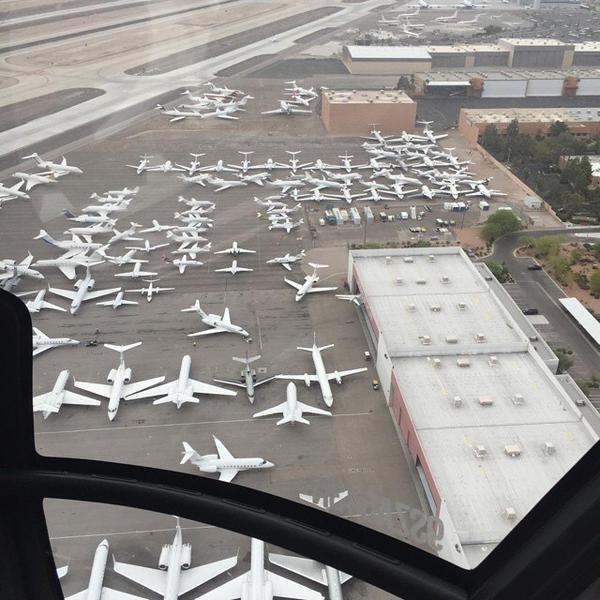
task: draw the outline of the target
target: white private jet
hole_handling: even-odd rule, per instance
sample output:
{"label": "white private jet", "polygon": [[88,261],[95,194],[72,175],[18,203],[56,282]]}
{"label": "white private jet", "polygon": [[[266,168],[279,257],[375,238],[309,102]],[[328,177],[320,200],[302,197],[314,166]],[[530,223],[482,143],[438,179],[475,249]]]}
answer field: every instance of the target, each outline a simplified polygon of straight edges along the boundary
{"label": "white private jet", "polygon": [[262,357],[259,355],[249,358],[246,354],[245,358],[232,357],[232,360],[244,364],[244,368],[240,372],[241,377],[240,381],[220,379],[214,378],[214,381],[231,385],[245,389],[249,400],[251,404],[254,402],[255,393],[255,388],[274,379],[274,376],[269,377],[259,380],[256,379],[256,370],[250,367],[251,363],[255,362]]}
{"label": "white private jet", "polygon": [[312,114],[311,110],[300,109],[295,106],[291,103],[287,101],[283,100],[279,100],[279,108],[271,110],[261,112],[262,115],[276,115],[274,114],[290,116],[298,114]]}
{"label": "white private jet", "polygon": [[92,278],[90,267],[87,267],[85,276],[74,284],[75,291],[49,287],[49,292],[71,300],[70,311],[72,315],[76,314],[81,305],[85,301],[91,300],[119,292],[121,287],[108,289],[92,291],[96,281]]}
{"label": "white private jet", "polygon": [[118,277],[129,277],[133,279],[137,279],[143,277],[152,277],[159,274],[156,272],[144,271],[141,269],[142,261],[140,260],[135,260],[133,263],[134,266],[132,271],[118,273],[113,276]]}
{"label": "white private jet", "polygon": [[42,289],[38,291],[21,293],[15,294],[19,297],[23,297],[28,295],[35,294],[35,299],[26,301],[26,306],[30,313],[37,313],[44,309],[49,309],[66,312],[66,309],[46,301],[45,296],[47,289]]}
{"label": "white private jet", "polygon": [[266,261],[266,264],[279,264],[288,271],[292,270],[290,265],[302,260],[305,257],[306,251],[302,250],[299,254],[295,255],[291,255],[290,253],[287,253],[283,256],[274,258]]}
{"label": "white private jet", "polygon": [[315,375],[310,375],[306,373],[302,375],[278,375],[277,379],[288,379],[302,381],[309,387],[313,383],[317,383],[320,387],[323,400],[328,407],[331,407],[333,403],[333,397],[329,382],[334,379],[340,385],[343,377],[367,371],[366,367],[342,371],[335,371],[327,374],[321,354],[322,351],[334,347],[333,344],[320,347],[316,346],[316,334],[315,334],[312,348],[301,347],[297,347],[298,350],[302,350],[311,353],[315,371]]}
{"label": "white private jet", "polygon": [[103,247],[97,250],[96,253],[108,262],[115,265],[122,266],[128,264],[134,264],[138,262],[142,263],[146,263],[150,262],[146,259],[138,259],[133,257],[137,252],[137,250],[128,250],[125,254],[118,256],[114,256],[106,254],[106,250],[107,246],[103,246]]}
{"label": "white private jet", "polygon": [[213,436],[214,441],[218,454],[200,455],[186,442],[182,442],[184,447],[183,458],[179,464],[184,464],[189,461],[194,465],[198,467],[201,472],[210,473],[219,473],[219,481],[230,482],[241,471],[270,468],[274,466],[271,462],[259,457],[245,458],[236,458],[230,453],[219,439]]}
{"label": "white private jet", "polygon": [[160,110],[162,114],[172,117],[168,120],[171,122],[177,122],[185,119],[194,117],[199,118],[203,118],[203,113],[197,110],[182,110],[176,107],[172,108],[167,108],[160,104],[156,104],[156,109]]}
{"label": "white private jet", "polygon": [[149,284],[147,287],[143,287],[139,289],[133,290],[126,290],[132,292],[137,292],[146,295],[147,302],[151,302],[154,294],[166,291],[172,291],[176,288],[169,287],[163,288],[156,286],[155,288],[154,283],[159,280],[150,279],[148,280],[142,280]]}
{"label": "white private jet", "polygon": [[249,333],[240,326],[231,323],[229,308],[225,308],[223,316],[212,314],[208,314],[202,310],[197,299],[194,305],[185,309],[181,309],[181,312],[194,312],[200,315],[202,323],[208,325],[211,329],[189,334],[188,337],[192,337],[220,333],[234,333],[240,335],[245,338],[249,338]]}
{"label": "white private jet", "polygon": [[310,424],[308,420],[303,417],[303,413],[316,414],[326,416],[332,416],[332,412],[320,408],[312,407],[297,400],[297,391],[296,386],[293,382],[289,382],[286,389],[286,401],[272,408],[257,412],[252,416],[255,418],[274,415],[281,413],[284,417],[275,423],[278,426],[282,424],[289,423],[293,424],[297,423]]}
{"label": "white private jet", "polygon": [[166,232],[166,237],[173,240],[175,242],[182,244],[192,244],[198,242],[206,242],[207,238],[193,233],[199,230],[196,228],[192,228],[186,231],[190,231],[192,233],[185,233],[186,229],[178,228],[177,232],[173,231]]}
{"label": "white private jet", "polygon": [[275,201],[268,199],[262,200],[255,196],[253,200],[258,204],[263,207],[267,207],[268,210],[272,209],[287,208],[288,205],[285,202]]}
{"label": "white private jet", "polygon": [[247,186],[248,182],[240,180],[226,180],[222,178],[210,176],[205,179],[208,183],[216,187],[215,192],[223,191],[231,188],[238,187]]}
{"label": "white private jet", "polygon": [[33,398],[33,412],[43,412],[43,418],[47,419],[50,414],[54,413],[58,413],[63,404],[75,405],[96,406],[102,405],[100,401],[64,389],[67,383],[70,375],[68,370],[62,370],[59,374],[54,385],[52,391],[38,395]]}
{"label": "white private jet", "polygon": [[46,169],[51,172],[57,177],[68,174],[82,174],[83,172],[80,168],[67,164],[66,158],[63,155],[61,163],[57,163],[47,160],[42,159],[37,153],[31,153],[33,154],[22,157],[23,160],[33,158],[40,168]]}
{"label": "white private jet", "polygon": [[233,103],[221,107],[217,107],[214,111],[202,113],[201,118],[215,117],[218,118],[232,120],[237,120],[240,118],[234,115],[234,113],[239,112],[245,112],[245,109],[241,108],[242,104],[238,103]]}
{"label": "white private jet", "polygon": [[108,555],[109,549],[109,542],[105,539],[100,542],[95,552],[89,578],[88,587],[80,592],[66,597],[65,600],[144,600],[143,598],[127,593],[104,587],[103,583]]}
{"label": "white private jet", "polygon": [[[109,223],[97,223],[88,226],[78,227],[71,227],[62,233],[74,235],[91,236],[99,234],[113,233],[115,231],[114,226]],[[113,243],[110,239],[108,243]]]}
{"label": "white private jet", "polygon": [[330,188],[334,189],[341,190],[346,187],[346,183],[342,181],[338,181],[330,179],[320,178],[313,177],[310,172],[305,175],[304,180],[312,185],[316,186],[317,189],[321,189]]}
{"label": "white private jet", "polygon": [[33,238],[34,240],[41,239],[45,242],[50,245],[66,251],[81,251],[96,250],[102,247],[102,244],[92,242],[90,237],[83,240],[78,236],[74,234],[71,234],[71,240],[58,240],[53,237],[45,230],[41,229],[38,235]]}
{"label": "white private jet", "polygon": [[487,186],[479,182],[476,186],[475,191],[466,194],[466,196],[482,196],[489,199],[495,196],[507,196],[507,194],[502,192],[498,190],[491,189],[486,187]]}
{"label": "white private jet", "polygon": [[238,241],[233,241],[232,246],[226,249],[214,252],[214,254],[226,254],[237,255],[245,253],[251,253],[253,254],[257,252],[253,250],[244,249],[238,246]]}
{"label": "white private jet", "polygon": [[200,261],[191,259],[186,254],[180,258],[176,259],[172,261],[173,265],[177,266],[180,274],[183,275],[185,272],[187,267],[196,266],[202,266],[204,263]]}
{"label": "white private jet", "polygon": [[138,230],[142,225],[134,222],[130,222],[130,226],[127,230],[119,231],[117,229],[113,229],[113,236],[108,240],[107,245],[109,245],[119,241],[143,241],[143,239],[135,236]]}
{"label": "white private jet", "polygon": [[66,209],[61,211],[66,219],[73,222],[84,224],[104,224],[109,225],[113,227],[116,223],[116,219],[111,219],[107,214],[99,215],[101,214],[96,215],[84,214],[77,215]]}
{"label": "white private jet", "polygon": [[140,156],[140,161],[138,165],[134,165],[126,164],[127,167],[135,169],[138,175],[142,174],[146,170],[147,170],[149,166],[149,162],[152,157],[147,155]]}
{"label": "white private jet", "polygon": [[239,171],[244,174],[251,168],[250,163],[248,156],[254,153],[253,151],[239,151],[238,149],[238,153],[242,155],[243,159],[240,165],[236,165],[230,164],[228,166],[237,171]]}
{"label": "white private jet", "polygon": [[86,256],[85,253],[75,254],[68,252],[55,259],[40,259],[35,262],[33,266],[42,267],[57,267],[68,280],[73,280],[77,277],[76,270],[78,266],[90,267],[102,264],[103,260],[97,260],[91,257]]}
{"label": "white private jet", "polygon": [[170,245],[167,241],[167,243],[151,245],[150,241],[147,239],[145,239],[143,245],[144,246],[139,246],[131,247],[127,246],[126,249],[129,250],[144,252],[147,254],[157,249],[166,247]]}
{"label": "white private jet", "polygon": [[113,300],[98,302],[95,304],[101,306],[108,306],[115,310],[123,306],[128,305],[136,305],[139,303],[136,301],[132,301],[124,299],[124,294],[128,291],[132,290],[122,290],[118,292]]}
{"label": "white private jet", "polygon": [[251,547],[250,570],[243,574],[232,579],[199,597],[197,600],[271,600],[275,597],[280,598],[289,598],[301,600],[324,600],[322,595],[304,585],[283,577],[265,569],[264,564],[265,545],[262,540],[252,538]]}
{"label": "white private jet", "polygon": [[[3,273],[0,276],[0,281],[14,277],[20,278],[25,277],[36,279],[44,279],[44,275],[38,271],[31,268],[33,257],[29,251],[27,257],[18,263],[13,259],[6,259],[0,260],[0,269]],[[38,266],[39,261],[37,261],[34,266]]]}
{"label": "white private jet", "polygon": [[33,355],[34,357],[43,352],[52,348],[60,346],[70,346],[79,345],[80,342],[76,340],[68,338],[50,338],[37,328],[33,327],[32,341],[33,349]]}
{"label": "white private jet", "polygon": [[298,302],[302,300],[306,294],[311,293],[323,292],[336,290],[338,287],[313,287],[320,279],[317,274],[317,270],[321,268],[326,268],[329,266],[310,262],[308,263],[313,269],[313,273],[305,276],[305,280],[303,284],[299,284],[286,278],[283,280],[297,290],[295,298],[296,302]]}
{"label": "white private jet", "polygon": [[[183,543],[179,518],[176,517],[176,530],[172,544],[163,546],[160,555],[158,563],[158,569],[118,562],[114,558],[113,565],[114,571],[160,595],[165,600],[177,600],[179,596],[183,595],[232,568],[237,564],[237,556],[196,567],[190,568],[192,547],[189,543]],[[102,600],[112,600],[112,596],[107,596]]]}
{"label": "white private jet", "polygon": [[201,382],[191,378],[190,379],[191,359],[190,355],[185,355],[182,359],[178,378],[176,380],[156,386],[134,394],[126,396],[126,400],[134,400],[155,397],[161,397],[153,401],[154,405],[169,403],[174,403],[178,409],[185,403],[199,403],[199,399],[194,396],[194,394],[205,394],[227,396],[235,396],[238,394],[225,388]]}
{"label": "white private jet", "polygon": [[160,172],[164,173],[173,172],[180,172],[185,170],[185,168],[181,168],[176,166],[170,160],[166,160],[164,163],[145,168],[147,172]]}
{"label": "white private jet", "polygon": [[284,221],[273,222],[268,226],[269,230],[284,229],[288,234],[294,229],[300,227],[304,222],[303,218],[296,222],[292,221],[288,219]]}
{"label": "white private jet", "polygon": [[21,180],[12,186],[8,187],[0,183],[0,204],[5,201],[16,198],[25,199],[29,199],[30,197],[26,192],[20,191],[25,181]]}
{"label": "white private jet", "polygon": [[228,172],[237,173],[237,169],[232,167],[227,166],[221,158],[215,164],[211,165],[206,165],[199,170],[202,172]]}
{"label": "white private jet", "polygon": [[214,272],[225,272],[234,275],[241,272],[251,272],[255,269],[243,267],[238,266],[237,260],[233,260],[231,266],[226,268],[214,269]]}
{"label": "white private jet", "polygon": [[182,243],[178,249],[171,251],[171,254],[188,255],[192,259],[196,259],[197,254],[210,252],[211,248],[211,242],[210,242],[202,246],[200,246],[197,242],[191,245],[186,243]]}
{"label": "white private jet", "polygon": [[105,348],[119,352],[120,356],[119,364],[116,369],[111,369],[107,377],[108,384],[103,384],[75,381],[74,385],[78,388],[109,399],[108,408],[108,417],[111,422],[116,416],[119,406],[120,400],[139,391],[163,382],[166,377],[162,376],[133,383],[130,383],[132,372],[131,368],[126,367],[124,359],[124,352],[139,346],[143,343],[141,341],[130,345],[120,346],[108,344],[104,344]]}
{"label": "white private jet", "polygon": [[178,164],[176,162],[176,166],[185,171],[187,171],[188,176],[193,177],[200,169],[200,164],[199,157],[205,156],[205,153],[189,153],[193,160],[191,161],[189,166]]}
{"label": "white private jet", "polygon": [[27,192],[31,190],[35,186],[43,184],[56,183],[56,178],[50,174],[44,173],[35,173],[33,174],[21,172],[15,172],[12,177],[18,178],[24,180],[26,185],[25,190]]}
{"label": "white private jet", "polygon": [[194,198],[187,199],[182,196],[178,196],[178,202],[182,202],[191,207],[195,209],[203,209],[205,212],[214,210],[216,208],[216,204],[214,202],[207,200],[198,200]]}

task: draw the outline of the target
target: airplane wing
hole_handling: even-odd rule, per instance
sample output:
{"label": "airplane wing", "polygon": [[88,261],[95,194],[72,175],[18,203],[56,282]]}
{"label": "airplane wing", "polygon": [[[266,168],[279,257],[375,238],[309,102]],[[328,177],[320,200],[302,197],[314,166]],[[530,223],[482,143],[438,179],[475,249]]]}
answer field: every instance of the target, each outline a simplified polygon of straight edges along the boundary
{"label": "airplane wing", "polygon": [[219,333],[226,332],[227,330],[217,327],[213,327],[213,328],[190,334],[188,334],[188,337],[194,337],[206,335]]}
{"label": "airplane wing", "polygon": [[254,382],[254,387],[256,387],[262,384],[270,381],[276,378],[276,376],[270,376],[272,377],[265,378]]}
{"label": "airplane wing", "polygon": [[232,454],[228,451],[224,445],[218,438],[214,437],[215,446],[216,446],[218,454],[220,459],[227,460],[233,460],[234,458]]}
{"label": "airplane wing", "polygon": [[263,410],[253,414],[253,417],[260,417],[283,413],[284,409],[286,405],[286,401],[280,404],[268,409]]}
{"label": "airplane wing", "polygon": [[79,389],[81,389],[102,396],[106,398],[110,398],[112,389],[112,385],[106,384],[100,384],[88,382],[79,382],[75,380],[73,385]]}
{"label": "airplane wing", "polygon": [[289,375],[281,374],[274,377],[276,379],[283,379],[290,380],[305,381],[307,380],[312,383],[318,382],[318,378],[315,373],[315,375]]}
{"label": "airplane wing", "polygon": [[299,290],[302,288],[302,285],[295,282],[287,279],[288,278],[284,278],[284,281],[296,289]]}
{"label": "airplane wing", "polygon": [[50,292],[65,298],[72,300],[74,299],[77,293],[77,291],[66,290],[55,288],[49,288]]}
{"label": "airplane wing", "polygon": [[122,289],[120,288],[105,289],[107,290],[90,291],[85,294],[84,300],[90,300],[119,292]]}
{"label": "airplane wing", "polygon": [[222,387],[212,385],[195,380],[191,379],[187,380],[192,387],[194,394],[208,394],[228,396],[236,396],[237,392],[232,391]]}
{"label": "airplane wing", "polygon": [[215,272],[226,272],[233,273],[233,271],[232,267],[226,267],[228,268],[215,269]]}
{"label": "airplane wing", "polygon": [[224,311],[222,319],[223,323],[228,324],[226,325],[231,325],[231,321],[229,308],[227,306]]}
{"label": "airplane wing", "polygon": [[308,290],[308,293],[322,292],[329,291],[333,291],[339,289],[336,287],[313,287]]}
{"label": "airplane wing", "polygon": [[323,600],[323,595],[318,592],[311,589],[304,585],[292,581],[284,577],[275,574],[269,571],[265,570],[265,574],[268,578],[272,585],[273,592],[273,596],[286,598],[290,598],[306,600]]}
{"label": "airplane wing", "polygon": [[317,415],[332,416],[332,413],[329,411],[308,405],[301,402],[297,402],[297,406],[299,406],[303,413],[315,414]]}
{"label": "airplane wing", "polygon": [[51,309],[63,312],[67,312],[65,311],[67,310],[57,305],[51,303],[44,300],[41,304],[42,308]]}
{"label": "airplane wing", "polygon": [[292,271],[292,269],[289,263],[280,263],[283,267],[284,268],[289,271]]}
{"label": "airplane wing", "polygon": [[[248,578],[248,573],[245,573],[237,577],[202,595],[195,600],[234,600],[242,598],[242,590]],[[84,599],[76,599],[80,600]]]}
{"label": "airplane wing", "polygon": [[264,115],[273,114],[281,114],[284,112],[280,109],[273,109],[275,110],[264,111],[260,113]]}
{"label": "airplane wing", "polygon": [[312,111],[308,110],[305,110],[292,107],[291,110],[292,114],[312,114]]}
{"label": "airplane wing", "polygon": [[115,560],[113,565],[114,571],[135,582],[163,596],[165,592],[167,579],[167,571],[119,562]]}
{"label": "airplane wing", "polygon": [[213,379],[214,381],[242,388],[246,389],[246,384],[238,381],[230,380],[225,380],[214,378]]}
{"label": "airplane wing", "polygon": [[247,249],[242,249],[238,248],[238,252],[241,253],[256,253],[256,251]]}
{"label": "airplane wing", "polygon": [[328,585],[323,573],[325,567],[319,562],[309,559],[293,556],[269,553],[269,561],[274,564],[323,585]]}
{"label": "airplane wing", "polygon": [[100,401],[69,391],[64,391],[63,404],[80,405],[96,406],[101,405]]}
{"label": "airplane wing", "polygon": [[57,576],[59,579],[66,575],[68,571],[68,565],[64,565],[66,566],[60,567],[57,570]]}
{"label": "airplane wing", "polygon": [[161,383],[165,380],[165,376],[158,377],[127,384],[123,385],[123,396],[128,396],[145,389],[156,385]]}
{"label": "airplane wing", "polygon": [[231,482],[238,472],[238,470],[234,469],[224,469],[220,471],[219,481],[230,482]]}
{"label": "airplane wing", "polygon": [[181,572],[179,580],[179,596],[186,593],[226,571],[234,567],[237,563],[237,556],[225,559],[189,569]]}
{"label": "airplane wing", "polygon": [[34,349],[32,354],[34,357],[47,350],[51,348],[51,346],[42,346],[35,349]]}
{"label": "airplane wing", "polygon": [[218,118],[234,120],[238,120],[240,118],[231,115],[223,114],[217,114],[216,117]]}
{"label": "airplane wing", "polygon": [[175,380],[170,382],[159,385],[145,389],[136,393],[132,393],[127,395],[125,399],[128,400],[132,400],[155,397],[157,396],[168,395],[176,391],[178,380]]}
{"label": "airplane wing", "polygon": [[230,253],[233,249],[234,248],[229,248],[219,251],[215,251],[214,254],[225,254]]}
{"label": "airplane wing", "polygon": [[337,378],[339,376],[340,378],[354,374],[364,372],[368,370],[366,367],[362,367],[364,368],[353,369],[344,371],[340,371],[336,373],[327,373],[327,377],[329,380],[333,380]]}

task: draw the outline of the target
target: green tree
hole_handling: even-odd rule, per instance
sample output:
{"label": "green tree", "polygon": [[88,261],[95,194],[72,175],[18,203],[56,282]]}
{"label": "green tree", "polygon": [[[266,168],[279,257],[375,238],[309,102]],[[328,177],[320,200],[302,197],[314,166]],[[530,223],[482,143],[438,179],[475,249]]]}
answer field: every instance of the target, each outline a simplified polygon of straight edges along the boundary
{"label": "green tree", "polygon": [[596,258],[600,259],[600,241],[598,241],[593,244],[591,251]]}
{"label": "green tree", "polygon": [[580,159],[575,158],[568,160],[561,174],[561,181],[568,184],[574,189],[581,193],[585,194],[591,181],[592,170],[591,165],[587,156],[585,156]]}
{"label": "green tree", "polygon": [[512,211],[506,210],[497,211],[487,219],[482,229],[482,238],[488,242],[492,242],[501,236],[521,229],[521,224],[517,216]]}
{"label": "green tree", "polygon": [[599,295],[600,293],[600,270],[595,270],[589,278],[590,291],[594,294]]}
{"label": "green tree", "polygon": [[556,355],[559,360],[557,371],[558,374],[562,374],[572,367],[574,362],[573,358],[563,349],[555,349],[554,351]]}
{"label": "green tree", "polygon": [[506,130],[507,138],[510,140],[514,140],[519,134],[519,123],[517,119],[512,119],[509,123]]}
{"label": "green tree", "polygon": [[581,259],[583,256],[583,251],[579,248],[575,248],[571,251],[570,256],[570,260],[572,265],[578,264]]}
{"label": "green tree", "polygon": [[535,240],[536,239],[531,236],[522,236],[519,241],[522,247],[527,248],[533,248],[535,244]]}
{"label": "green tree", "polygon": [[550,258],[549,262],[556,278],[559,282],[565,284],[569,282],[572,278],[572,272],[569,260],[565,257],[561,255],[555,255]]}
{"label": "green tree", "polygon": [[501,283],[505,283],[510,280],[510,274],[504,263],[500,263],[492,260],[485,261],[485,263],[496,279]]}
{"label": "green tree", "polygon": [[482,146],[493,155],[498,156],[502,154],[504,150],[504,141],[499,134],[497,127],[494,124],[486,125],[482,138]]}
{"label": "green tree", "polygon": [[560,121],[556,121],[552,123],[552,124],[549,131],[550,135],[555,137],[561,134],[561,133],[565,133],[568,132],[568,127],[564,122]]}
{"label": "green tree", "polygon": [[547,235],[535,239],[534,244],[535,255],[544,257],[553,256],[558,254],[562,240],[560,236],[555,236]]}

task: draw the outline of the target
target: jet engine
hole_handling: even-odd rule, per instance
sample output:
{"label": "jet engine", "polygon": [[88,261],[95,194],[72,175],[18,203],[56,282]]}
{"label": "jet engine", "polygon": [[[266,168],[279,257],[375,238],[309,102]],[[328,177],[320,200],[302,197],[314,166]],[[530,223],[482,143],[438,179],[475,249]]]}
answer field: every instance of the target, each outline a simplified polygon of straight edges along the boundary
{"label": "jet engine", "polygon": [[74,289],[78,290],[82,282],[81,278],[74,283]]}
{"label": "jet engine", "polygon": [[94,279],[90,279],[87,286],[88,291],[92,291],[95,284],[95,280]]}
{"label": "jet engine", "polygon": [[180,558],[180,564],[182,569],[186,569],[190,567],[191,563],[191,550],[192,552],[191,544],[183,544],[182,546]]}
{"label": "jet engine", "polygon": [[341,384],[342,382],[342,378],[338,371],[335,371],[334,373],[337,384]]}
{"label": "jet engine", "polygon": [[111,369],[107,377],[107,382],[110,384],[114,383],[116,376],[116,371],[115,369]]}
{"label": "jet engine", "polygon": [[168,566],[169,559],[171,547],[170,545],[163,545],[160,554],[158,562],[158,568],[162,570],[167,570]]}
{"label": "jet engine", "polygon": [[309,376],[306,372],[304,375],[304,377],[305,383],[307,387],[310,387],[311,383]]}
{"label": "jet engine", "polygon": [[209,473],[213,473],[217,472],[217,470],[215,466],[211,465],[207,466],[203,466],[199,467],[200,471]]}
{"label": "jet engine", "polygon": [[131,380],[132,374],[132,372],[130,368],[126,368],[124,372],[124,376],[123,379],[125,383],[127,383]]}

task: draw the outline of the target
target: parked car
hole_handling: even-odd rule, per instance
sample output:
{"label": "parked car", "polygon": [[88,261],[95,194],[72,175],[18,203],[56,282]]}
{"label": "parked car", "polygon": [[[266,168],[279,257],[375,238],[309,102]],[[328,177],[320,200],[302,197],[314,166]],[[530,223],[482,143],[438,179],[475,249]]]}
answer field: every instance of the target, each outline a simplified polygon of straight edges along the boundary
{"label": "parked car", "polygon": [[538,264],[532,264],[527,267],[528,270],[533,271],[540,271],[542,270],[542,266]]}
{"label": "parked car", "polygon": [[536,308],[526,307],[528,308],[524,308],[522,312],[523,312],[524,315],[535,315],[539,314],[539,312],[537,308]]}

